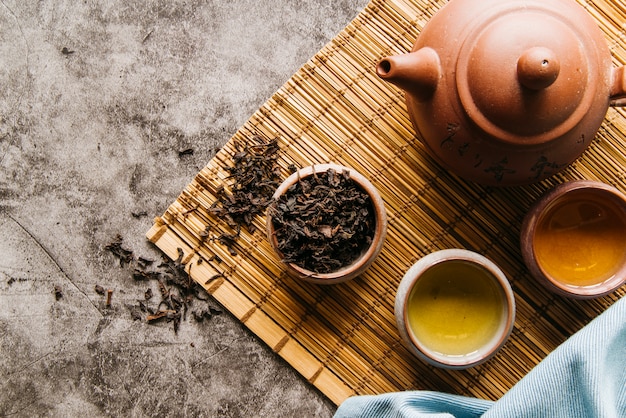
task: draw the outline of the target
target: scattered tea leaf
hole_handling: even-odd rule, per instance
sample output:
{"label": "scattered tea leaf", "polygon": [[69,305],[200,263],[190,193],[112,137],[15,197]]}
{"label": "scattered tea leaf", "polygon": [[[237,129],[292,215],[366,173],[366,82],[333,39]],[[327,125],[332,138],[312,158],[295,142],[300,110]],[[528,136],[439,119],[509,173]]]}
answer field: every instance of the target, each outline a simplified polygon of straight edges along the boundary
{"label": "scattered tea leaf", "polygon": [[188,155],[193,155],[194,151],[192,148],[189,148],[178,152],[179,157],[182,157]]}
{"label": "scattered tea leaf", "polygon": [[137,260],[138,263],[140,268],[144,269],[153,264],[154,262],[154,260],[139,256]]}
{"label": "scattered tea leaf", "polygon": [[211,225],[207,225],[204,230],[199,233],[200,239],[201,242],[205,242],[209,237],[209,234],[211,229]]}
{"label": "scattered tea leaf", "polygon": [[120,266],[123,267],[128,264],[132,262],[134,258],[132,250],[125,249],[122,245],[123,240],[121,236],[117,235],[116,239],[111,243],[105,246],[105,249],[109,250],[110,252],[118,258],[120,262]]}
{"label": "scattered tea leaf", "polygon": [[129,308],[130,310],[131,317],[133,320],[134,321],[139,321],[143,319],[142,311],[140,306],[133,306]]}
{"label": "scattered tea leaf", "polygon": [[239,235],[237,234],[233,234],[223,233],[218,236],[217,240],[222,244],[226,246],[231,256],[236,256],[237,252],[235,248],[235,245]]}
{"label": "scattered tea leaf", "polygon": [[62,289],[59,285],[55,285],[54,288],[54,292],[55,298],[57,301],[61,299],[63,297],[63,293]]}
{"label": "scattered tea leaf", "polygon": [[157,280],[161,277],[161,273],[157,271],[147,271],[142,269],[136,268],[135,268],[133,272],[133,279],[138,280],[136,281],[149,280]]}
{"label": "scattered tea leaf", "polygon": [[[280,171],[277,162],[279,147],[276,139],[265,142],[263,138],[256,136],[244,145],[236,143],[236,151],[232,158],[233,166],[225,168],[229,171],[230,192],[226,192],[226,187],[220,186],[217,191],[218,200],[210,207],[210,212],[219,218],[224,219],[231,228],[238,232],[242,226],[251,232],[255,230],[253,223],[255,217],[264,213],[274,193],[280,182]],[[219,240],[222,244],[228,246],[234,243],[229,240]]]}
{"label": "scattered tea leaf", "polygon": [[211,319],[213,316],[222,314],[222,311],[209,306],[205,309],[201,310],[197,310],[193,312],[194,319],[199,322],[201,322],[205,319]]}
{"label": "scattered tea leaf", "polygon": [[153,322],[162,319],[166,319],[171,320],[175,318],[178,314],[178,312],[174,310],[161,310],[153,314],[147,316],[146,319],[147,322]]}

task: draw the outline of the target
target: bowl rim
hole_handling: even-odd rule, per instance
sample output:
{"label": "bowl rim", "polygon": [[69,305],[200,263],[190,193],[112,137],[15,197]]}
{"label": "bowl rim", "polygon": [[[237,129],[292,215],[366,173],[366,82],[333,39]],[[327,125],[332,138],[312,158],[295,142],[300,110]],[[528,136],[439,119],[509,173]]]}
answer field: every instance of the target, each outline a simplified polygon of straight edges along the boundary
{"label": "bowl rim", "polygon": [[[385,240],[387,229],[387,215],[384,201],[375,186],[363,175],[353,168],[335,163],[325,163],[306,166],[293,173],[280,184],[272,197],[272,201],[274,201],[302,178],[325,172],[332,169],[339,173],[347,171],[351,179],[365,192],[369,195],[373,205],[376,225],[371,245],[360,257],[351,264],[331,273],[318,273],[304,268],[294,263],[283,263],[286,267],[288,273],[293,276],[309,282],[320,284],[335,284],[348,281],[360,275],[371,265],[382,249]],[[266,232],[267,238],[274,252],[282,259],[282,254],[277,246],[271,214],[271,209],[273,202],[268,207],[266,218]]]}
{"label": "bowl rim", "polygon": [[[516,312],[515,296],[508,279],[502,270],[491,260],[479,253],[465,249],[455,248],[435,251],[419,259],[405,274],[400,283],[395,302],[395,315],[398,329],[402,338],[409,349],[421,359],[432,365],[450,369],[464,369],[479,365],[487,361],[497,354],[507,341],[514,327]],[[412,290],[419,279],[422,273],[437,265],[450,261],[463,261],[471,263],[487,271],[497,284],[502,293],[505,312],[497,331],[489,342],[478,351],[464,355],[450,356],[434,352],[422,345],[410,328],[407,305]]]}
{"label": "bowl rim", "polygon": [[624,218],[626,222],[626,195],[614,186],[595,180],[576,180],[560,184],[546,193],[533,204],[524,218],[520,232],[520,244],[523,260],[531,275],[539,282],[554,293],[564,296],[579,299],[590,299],[604,296],[616,290],[626,282],[626,261],[618,268],[613,276],[599,283],[585,286],[577,286],[561,282],[547,273],[537,260],[534,243],[534,237],[537,226],[547,212],[566,197],[576,193],[581,193],[585,191],[607,197],[605,201],[614,202],[616,207],[620,207]]}

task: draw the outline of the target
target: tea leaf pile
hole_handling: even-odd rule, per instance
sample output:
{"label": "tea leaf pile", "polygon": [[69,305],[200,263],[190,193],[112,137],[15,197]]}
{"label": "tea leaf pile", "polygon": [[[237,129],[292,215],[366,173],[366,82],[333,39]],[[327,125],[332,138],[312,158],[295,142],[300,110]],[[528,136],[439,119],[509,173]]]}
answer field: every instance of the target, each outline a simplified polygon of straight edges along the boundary
{"label": "tea leaf pile", "polygon": [[257,143],[242,145],[238,144],[238,149],[232,158],[234,165],[226,168],[230,174],[229,179],[232,183],[230,194],[223,187],[218,193],[218,199],[210,209],[214,215],[226,221],[228,225],[237,231],[243,224],[250,232],[254,232],[253,220],[255,216],[263,214],[280,182],[280,169],[276,162],[279,149],[276,138],[266,143],[259,137],[255,137],[250,140]]}
{"label": "tea leaf pile", "polygon": [[284,255],[283,262],[296,264],[308,270],[321,274],[333,272],[354,262],[371,244],[375,229],[375,219],[373,205],[369,196],[351,179],[348,170],[339,173],[331,169],[324,173],[302,178],[283,194],[270,208],[279,250]]}

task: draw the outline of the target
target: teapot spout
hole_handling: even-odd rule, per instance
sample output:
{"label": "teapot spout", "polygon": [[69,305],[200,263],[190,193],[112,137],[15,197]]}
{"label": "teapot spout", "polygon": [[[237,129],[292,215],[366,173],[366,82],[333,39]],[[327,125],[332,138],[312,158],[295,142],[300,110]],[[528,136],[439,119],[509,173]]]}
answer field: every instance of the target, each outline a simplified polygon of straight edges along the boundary
{"label": "teapot spout", "polygon": [[404,90],[410,95],[420,101],[426,101],[432,96],[436,89],[441,75],[441,67],[438,54],[431,48],[424,47],[416,51],[406,54],[392,56],[382,59],[377,65],[376,72],[379,77],[391,83]]}

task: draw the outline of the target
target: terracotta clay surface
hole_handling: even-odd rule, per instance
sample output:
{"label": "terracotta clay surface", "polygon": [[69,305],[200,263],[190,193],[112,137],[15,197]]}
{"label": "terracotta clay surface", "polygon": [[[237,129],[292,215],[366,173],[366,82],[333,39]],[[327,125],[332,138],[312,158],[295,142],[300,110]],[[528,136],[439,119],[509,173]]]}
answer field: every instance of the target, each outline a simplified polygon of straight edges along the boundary
{"label": "terracotta clay surface", "polygon": [[572,0],[518,1],[489,0],[485,1],[453,0],[441,9],[422,30],[410,53],[383,59],[376,68],[379,76],[405,90],[409,114],[418,134],[432,155],[444,166],[465,179],[492,185],[527,184],[546,178],[563,169],[582,154],[597,132],[610,105],[622,105],[625,92],[623,68],[613,68],[607,43],[601,31],[589,14]]}

